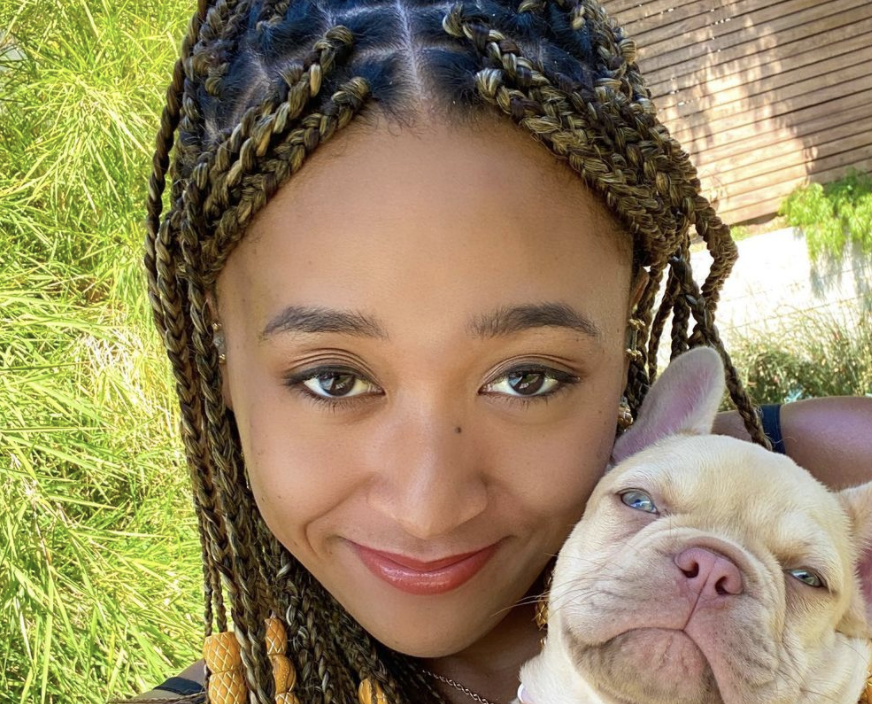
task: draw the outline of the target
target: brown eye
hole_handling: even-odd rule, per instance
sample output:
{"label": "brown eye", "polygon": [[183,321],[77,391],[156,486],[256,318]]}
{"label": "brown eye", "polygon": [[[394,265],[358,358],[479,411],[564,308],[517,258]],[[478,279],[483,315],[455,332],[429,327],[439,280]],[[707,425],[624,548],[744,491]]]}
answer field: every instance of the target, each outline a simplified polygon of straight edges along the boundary
{"label": "brown eye", "polygon": [[520,372],[513,372],[507,375],[507,380],[511,389],[522,395],[532,395],[538,392],[543,386],[546,380],[545,374],[537,371],[524,371]]}
{"label": "brown eye", "polygon": [[288,375],[285,381],[286,385],[302,389],[311,397],[326,401],[370,395],[378,392],[378,387],[351,370],[338,368],[320,368]]}
{"label": "brown eye", "polygon": [[318,385],[322,391],[329,395],[336,396],[342,396],[346,395],[353,389],[356,378],[353,374],[344,373],[328,372],[329,373],[319,374],[315,379]]}
{"label": "brown eye", "polygon": [[581,380],[577,376],[551,368],[539,367],[520,367],[507,372],[483,387],[483,393],[498,395],[516,399],[546,399],[563,390],[569,388]]}

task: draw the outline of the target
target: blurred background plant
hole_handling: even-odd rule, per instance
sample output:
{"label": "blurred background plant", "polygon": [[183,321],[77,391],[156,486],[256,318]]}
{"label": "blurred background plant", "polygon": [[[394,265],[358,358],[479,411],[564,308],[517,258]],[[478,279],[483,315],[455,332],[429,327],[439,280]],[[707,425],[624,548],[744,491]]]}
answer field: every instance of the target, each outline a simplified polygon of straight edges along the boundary
{"label": "blurred background plant", "polygon": [[782,204],[779,213],[785,216],[789,225],[800,228],[805,235],[811,259],[816,261],[823,257],[840,260],[850,248],[864,256],[872,256],[872,174],[853,170],[845,177],[828,185],[813,183],[794,191]]}
{"label": "blurred background plant", "polygon": [[730,354],[749,390],[758,403],[780,403],[808,398],[839,395],[872,396],[872,321],[866,312],[872,307],[871,302],[837,312],[806,311],[791,316],[792,325],[776,331],[759,331],[743,336],[733,333]]}
{"label": "blurred background plant", "polygon": [[148,689],[172,671],[196,659],[201,617],[199,546],[176,429],[175,401],[168,367],[150,320],[140,266],[144,198],[158,109],[191,4],[157,0],[109,1],[0,0],[0,441],[0,702],[99,702]]}

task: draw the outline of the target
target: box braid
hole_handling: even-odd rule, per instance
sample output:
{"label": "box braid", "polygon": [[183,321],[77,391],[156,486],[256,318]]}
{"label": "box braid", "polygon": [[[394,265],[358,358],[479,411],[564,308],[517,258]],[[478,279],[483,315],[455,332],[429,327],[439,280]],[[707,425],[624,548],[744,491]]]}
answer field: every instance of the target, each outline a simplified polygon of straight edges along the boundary
{"label": "box braid", "polygon": [[[364,123],[371,108],[406,125],[425,114],[457,123],[506,115],[552,152],[600,196],[634,238],[634,270],[646,269],[649,279],[629,325],[636,331],[625,392],[634,416],[656,372],[656,351],[667,319],[672,321],[672,356],[698,344],[716,347],[726,363],[729,393],[755,440],[767,444],[755,412],[721,343],[713,322],[720,289],[737,255],[729,231],[700,192],[700,184],[690,159],[659,121],[637,65],[635,45],[594,0],[485,0],[453,4],[422,0],[200,0],[174,66],[157,137],[147,201],[145,260],[151,308],[172,365],[181,408],[181,430],[192,481],[204,562],[205,634],[228,629],[226,596],[239,645],[251,704],[271,704],[275,688],[266,651],[264,618],[280,615],[287,624],[290,656],[298,672],[297,696],[307,703],[353,702],[361,678],[379,681],[391,704],[443,700],[412,660],[375,642],[275,539],[258,513],[247,477],[234,418],[224,406],[211,311],[206,302],[227,259],[254,216],[301,167],[312,152],[355,119]],[[696,285],[688,262],[691,226],[706,243],[714,262],[701,288]],[[655,312],[655,299],[665,277],[664,296]]]}

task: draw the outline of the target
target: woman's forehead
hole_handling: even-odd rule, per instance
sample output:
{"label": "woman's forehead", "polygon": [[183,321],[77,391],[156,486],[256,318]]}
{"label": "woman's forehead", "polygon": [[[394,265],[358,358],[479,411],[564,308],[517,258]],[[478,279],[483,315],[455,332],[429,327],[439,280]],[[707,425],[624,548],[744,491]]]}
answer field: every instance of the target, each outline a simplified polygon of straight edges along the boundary
{"label": "woman's forehead", "polygon": [[502,120],[485,120],[476,124],[459,126],[431,120],[400,127],[380,120],[375,127],[372,120],[351,125],[317,150],[257,216],[246,234],[246,240],[274,227],[286,228],[289,216],[299,225],[330,228],[339,220],[353,233],[355,224],[385,223],[398,224],[424,214],[448,223],[465,214],[549,225],[557,222],[581,219],[594,234],[602,234],[600,245],[631,252],[631,237],[598,197],[589,190],[578,175],[519,127]]}
{"label": "woman's forehead", "polygon": [[630,238],[581,182],[511,124],[506,129],[476,130],[446,128],[360,131],[349,140],[326,145],[322,160],[304,165],[305,178],[289,182],[262,211],[230,258],[219,280],[219,295],[225,285],[246,293],[263,325],[287,305],[315,305],[347,310],[365,307],[380,311],[391,309],[401,316],[406,308],[431,317],[449,308],[467,315],[504,306],[548,302],[577,304],[580,299],[611,298],[622,304],[627,295],[631,261]]}

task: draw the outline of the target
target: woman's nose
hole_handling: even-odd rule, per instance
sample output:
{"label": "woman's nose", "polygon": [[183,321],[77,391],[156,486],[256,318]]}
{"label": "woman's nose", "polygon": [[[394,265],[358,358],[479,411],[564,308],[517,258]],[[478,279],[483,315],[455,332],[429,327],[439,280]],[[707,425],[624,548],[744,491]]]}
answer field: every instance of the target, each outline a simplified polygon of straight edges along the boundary
{"label": "woman's nose", "polygon": [[463,422],[434,413],[418,413],[400,418],[387,429],[373,458],[375,478],[370,486],[369,502],[372,507],[391,519],[410,535],[421,540],[432,539],[449,534],[484,511],[487,504],[487,483],[468,431],[464,432]]}

